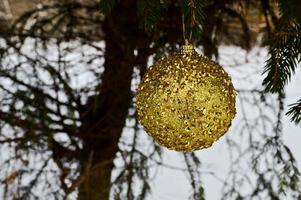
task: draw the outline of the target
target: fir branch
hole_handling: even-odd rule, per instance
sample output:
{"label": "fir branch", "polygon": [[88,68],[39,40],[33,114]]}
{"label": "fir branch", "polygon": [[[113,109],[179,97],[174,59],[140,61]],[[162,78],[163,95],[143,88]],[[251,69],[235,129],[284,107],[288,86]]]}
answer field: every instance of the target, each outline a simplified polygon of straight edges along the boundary
{"label": "fir branch", "polygon": [[271,41],[269,55],[270,53],[270,57],[267,61],[263,74],[267,74],[263,81],[263,85],[265,86],[265,91],[275,93],[281,91],[284,87],[290,80],[295,71],[300,60],[301,50],[301,39],[300,35],[301,25],[286,21],[282,21],[282,25],[279,31],[275,33],[274,37]]}
{"label": "fir branch", "polygon": [[279,2],[279,9],[281,13],[282,16],[287,19],[297,22],[299,21],[299,24],[301,19],[300,11],[301,7],[301,3],[300,0],[289,0],[291,1],[283,0],[278,0]]}
{"label": "fir branch", "polygon": [[270,57],[267,61],[264,72],[266,76],[262,84],[265,86],[266,91],[274,93],[281,91],[284,87],[290,80],[292,75],[294,74],[298,64],[301,60],[301,33],[301,28],[299,10],[295,8],[300,4],[294,0],[295,3],[283,0],[279,0],[280,18],[276,25],[274,36],[270,42],[270,52],[269,50]]}
{"label": "fir branch", "polygon": [[[292,3],[290,2],[280,0],[279,4],[279,8],[281,13],[281,17],[277,25],[276,30],[270,44],[270,57],[267,61],[264,72],[266,76],[263,82],[266,91],[274,93],[278,92],[284,89],[284,87],[290,80],[292,76],[295,72],[297,67],[301,60],[301,30],[300,17]],[[285,114],[291,117],[291,121],[295,122],[296,124],[301,122],[301,116],[300,112],[301,102],[300,100],[296,103],[290,105],[290,110]]]}
{"label": "fir branch", "polygon": [[291,117],[291,121],[295,122],[297,124],[301,122],[301,100],[300,98],[297,102],[289,105],[290,108],[289,111],[285,114]]}

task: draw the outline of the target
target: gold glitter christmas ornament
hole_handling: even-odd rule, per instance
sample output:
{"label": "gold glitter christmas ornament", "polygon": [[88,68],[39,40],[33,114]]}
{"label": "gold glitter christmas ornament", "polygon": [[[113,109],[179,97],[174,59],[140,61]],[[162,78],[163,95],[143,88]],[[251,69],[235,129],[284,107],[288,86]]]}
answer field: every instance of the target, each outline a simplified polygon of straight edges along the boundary
{"label": "gold glitter christmas ornament", "polygon": [[138,88],[136,99],[137,99],[137,110],[138,118],[148,134],[153,137],[156,142],[172,150],[188,152],[210,147],[214,142],[227,132],[236,113],[235,104],[236,93],[229,76],[220,65],[204,56],[198,55],[191,45],[186,44],[181,53],[162,58],[157,62],[148,70]]}

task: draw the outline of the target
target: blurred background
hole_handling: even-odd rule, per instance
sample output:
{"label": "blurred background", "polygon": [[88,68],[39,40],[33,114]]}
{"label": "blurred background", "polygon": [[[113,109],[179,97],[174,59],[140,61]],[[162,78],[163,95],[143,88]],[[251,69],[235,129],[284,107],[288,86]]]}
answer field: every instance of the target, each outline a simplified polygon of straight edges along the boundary
{"label": "blurred background", "polygon": [[[68,0],[0,0],[0,199],[8,200],[23,199],[118,200],[189,200],[217,199],[242,200],[301,200],[300,172],[301,162],[301,96],[300,59],[301,51],[300,18],[301,2],[297,0],[262,0],[254,1],[232,0],[222,1],[210,0]],[[208,56],[219,63],[230,75],[238,95],[236,101],[237,114],[229,131],[210,148],[190,153],[183,153],[172,151],[158,145],[145,132],[136,118],[135,97],[138,84],[148,68],[160,57],[179,52],[188,33],[198,53]]]}

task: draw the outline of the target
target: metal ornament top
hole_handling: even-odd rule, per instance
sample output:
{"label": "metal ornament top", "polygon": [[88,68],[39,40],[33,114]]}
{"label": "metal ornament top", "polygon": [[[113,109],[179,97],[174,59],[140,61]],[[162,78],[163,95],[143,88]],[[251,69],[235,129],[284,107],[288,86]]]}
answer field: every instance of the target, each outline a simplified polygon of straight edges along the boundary
{"label": "metal ornament top", "polygon": [[196,52],[193,46],[186,40],[185,41],[185,45],[183,45],[181,52],[181,54],[192,54],[196,53]]}

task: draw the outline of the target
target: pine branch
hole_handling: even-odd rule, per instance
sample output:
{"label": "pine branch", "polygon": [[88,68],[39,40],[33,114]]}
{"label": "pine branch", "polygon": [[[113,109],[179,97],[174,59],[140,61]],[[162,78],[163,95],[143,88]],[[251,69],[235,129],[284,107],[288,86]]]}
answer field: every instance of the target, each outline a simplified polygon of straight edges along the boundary
{"label": "pine branch", "polygon": [[[268,92],[276,93],[283,90],[285,86],[289,82],[291,78],[294,74],[298,65],[301,61],[301,27],[299,11],[296,7],[300,6],[296,1],[296,5],[294,3],[281,0],[279,2],[279,8],[281,15],[279,22],[276,27],[276,31],[270,44],[270,52],[269,50],[270,57],[267,61],[264,72],[266,76],[263,81],[263,85],[265,86],[265,90]],[[301,122],[301,113],[300,109],[301,105],[301,99],[298,102],[290,105],[290,110],[285,114],[291,117],[291,121],[295,122],[296,124]]]}
{"label": "pine branch", "polygon": [[301,5],[298,0],[287,1],[285,0],[280,0],[278,5],[280,13],[280,19],[276,24],[275,33],[270,43],[270,57],[267,61],[264,72],[266,76],[262,84],[266,87],[266,91],[274,93],[281,91],[284,87],[290,80],[291,76],[294,74],[298,64],[301,60],[301,27],[299,9]]}
{"label": "pine branch", "polygon": [[271,42],[270,47],[270,52],[269,50],[270,57],[267,61],[264,72],[266,75],[263,82],[266,91],[274,93],[281,91],[284,87],[290,80],[296,69],[298,64],[301,58],[301,28],[300,24],[296,24],[291,22],[286,21],[282,21],[282,25],[278,32],[274,36]]}
{"label": "pine branch", "polygon": [[300,98],[297,102],[289,105],[290,108],[289,111],[285,114],[291,117],[291,121],[295,122],[297,124],[301,122],[301,100]]}
{"label": "pine branch", "polygon": [[300,12],[301,8],[301,4],[300,0],[289,0],[291,1],[283,0],[278,0],[279,2],[279,8],[282,16],[287,19],[297,22],[299,21],[300,24],[301,17]]}

